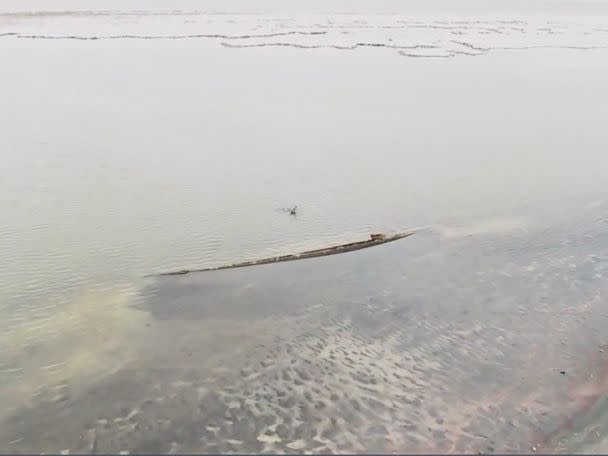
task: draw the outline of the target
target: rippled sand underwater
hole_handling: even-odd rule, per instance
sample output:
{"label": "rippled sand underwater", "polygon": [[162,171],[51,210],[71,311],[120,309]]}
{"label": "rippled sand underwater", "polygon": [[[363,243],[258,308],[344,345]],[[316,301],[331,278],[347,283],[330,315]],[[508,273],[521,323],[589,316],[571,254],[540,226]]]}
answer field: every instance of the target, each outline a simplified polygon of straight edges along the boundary
{"label": "rippled sand underwater", "polygon": [[[55,342],[31,343],[30,364],[19,363],[24,352],[3,351],[3,392],[20,402],[4,412],[0,436],[4,451],[135,452],[364,452],[448,451],[457,452],[521,452],[570,449],[568,436],[593,407],[600,407],[606,386],[605,292],[608,267],[608,223],[604,205],[552,226],[503,223],[504,231],[461,228],[460,235],[445,236],[442,229],[429,229],[397,243],[343,255],[281,264],[147,280],[139,294],[78,296],[78,322],[88,337],[71,340],[72,325],[62,326],[60,322],[71,318],[69,308],[45,326],[59,331]],[[24,336],[35,323],[29,318],[4,336],[5,341]],[[70,350],[66,362],[55,364],[44,357],[58,350]],[[11,359],[22,368],[11,372]]]}
{"label": "rippled sand underwater", "polygon": [[[171,13],[83,13],[0,15],[0,56],[11,63],[0,77],[12,109],[0,113],[1,124],[9,126],[0,143],[8,152],[0,218],[0,452],[461,452],[600,451],[604,446],[608,348],[605,305],[608,246],[606,134],[603,123],[608,30],[602,17],[515,18],[443,18],[400,15],[290,15]],[[211,266],[366,238],[371,232],[422,227],[414,236],[397,242],[343,255],[242,269],[172,277],[142,278],[147,274],[167,270]],[[275,208],[298,203],[300,213],[293,219]]]}

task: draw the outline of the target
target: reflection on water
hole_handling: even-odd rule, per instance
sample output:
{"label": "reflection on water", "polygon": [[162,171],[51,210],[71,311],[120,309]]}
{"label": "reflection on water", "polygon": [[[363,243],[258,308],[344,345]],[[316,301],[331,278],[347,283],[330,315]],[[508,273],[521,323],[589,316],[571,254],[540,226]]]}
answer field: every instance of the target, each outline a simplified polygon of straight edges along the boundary
{"label": "reflection on water", "polygon": [[[188,42],[10,40],[1,41],[0,60],[8,63],[0,78],[7,109],[1,112],[3,161],[0,224],[0,451],[145,452],[192,451],[520,451],[577,448],[601,437],[605,419],[601,400],[606,384],[604,301],[608,263],[606,119],[606,54],[549,50],[424,62],[400,59],[377,48],[353,54],[271,49],[229,49]],[[269,266],[159,279],[141,279],[145,273],[206,266],[318,247],[385,230],[428,227],[402,241],[351,254]],[[297,203],[297,218],[275,210]]]}
{"label": "reflection on water", "polygon": [[[560,433],[606,381],[600,347],[606,343],[603,299],[608,259],[606,224],[592,211],[548,229],[531,232],[479,233],[449,238],[430,232],[420,232],[410,239],[356,253],[297,262],[147,281],[131,307],[98,295],[105,311],[83,309],[78,320],[89,325],[83,345],[72,345],[66,362],[34,360],[23,368],[21,388],[32,397],[6,417],[0,439],[25,452],[40,449],[112,452],[223,451],[398,451],[405,448],[422,451],[529,451],[532,444],[541,448],[553,433]],[[52,322],[65,331],[62,341],[69,342],[71,327],[62,328],[59,319]],[[47,356],[62,347],[40,347]],[[95,374],[95,382],[86,383],[82,376]]]}

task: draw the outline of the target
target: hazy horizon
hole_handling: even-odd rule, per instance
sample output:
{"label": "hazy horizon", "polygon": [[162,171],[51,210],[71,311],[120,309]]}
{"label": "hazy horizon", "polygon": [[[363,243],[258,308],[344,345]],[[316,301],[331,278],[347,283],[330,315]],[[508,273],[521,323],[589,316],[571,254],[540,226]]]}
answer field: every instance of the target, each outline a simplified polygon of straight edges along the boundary
{"label": "hazy horizon", "polygon": [[535,0],[531,2],[522,0],[506,0],[492,1],[466,0],[455,3],[444,0],[423,1],[419,0],[381,0],[372,2],[368,0],[333,0],[329,2],[320,0],[303,1],[297,0],[288,2],[276,0],[261,0],[254,3],[241,0],[178,0],[174,1],[162,0],[151,0],[143,2],[139,0],[57,0],[50,2],[46,0],[3,0],[0,4],[0,12],[31,11],[94,10],[186,10],[264,12],[281,12],[296,13],[338,11],[344,12],[393,13],[404,14],[426,12],[434,12],[454,14],[475,12],[508,13],[524,12],[529,13],[553,13],[556,8],[574,8],[573,12],[584,13],[608,13],[608,3],[598,0]]}

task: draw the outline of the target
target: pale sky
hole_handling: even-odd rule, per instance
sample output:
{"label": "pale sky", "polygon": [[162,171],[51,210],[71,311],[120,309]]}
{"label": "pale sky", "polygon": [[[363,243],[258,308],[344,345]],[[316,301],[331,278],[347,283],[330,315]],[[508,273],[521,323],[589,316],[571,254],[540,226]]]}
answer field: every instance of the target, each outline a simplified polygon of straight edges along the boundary
{"label": "pale sky", "polygon": [[0,0],[0,11],[65,10],[162,10],[189,9],[227,11],[235,12],[239,11],[300,12],[348,11],[359,12],[394,12],[406,14],[419,12],[442,13],[492,13],[518,12],[551,13],[558,9],[570,10],[578,12],[608,12],[608,1],[602,0]]}

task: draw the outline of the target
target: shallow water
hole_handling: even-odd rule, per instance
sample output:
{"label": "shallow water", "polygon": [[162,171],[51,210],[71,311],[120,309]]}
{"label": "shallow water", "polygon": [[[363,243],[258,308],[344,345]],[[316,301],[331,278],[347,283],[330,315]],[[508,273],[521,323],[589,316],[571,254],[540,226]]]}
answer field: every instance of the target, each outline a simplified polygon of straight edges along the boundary
{"label": "shallow water", "polygon": [[[502,17],[475,19],[390,16],[140,15],[0,16],[0,80],[5,108],[1,112],[3,163],[0,222],[0,451],[142,452],[171,451],[520,451],[581,448],[602,435],[606,290],[608,139],[603,123],[607,115],[608,23],[600,17],[569,19]],[[366,251],[314,260],[175,278],[143,279],[146,274],[175,269],[212,266],[365,238],[371,232],[401,230],[424,226],[414,237]],[[276,209],[294,204],[300,207],[296,218]],[[200,33],[222,37],[167,38]]]}

